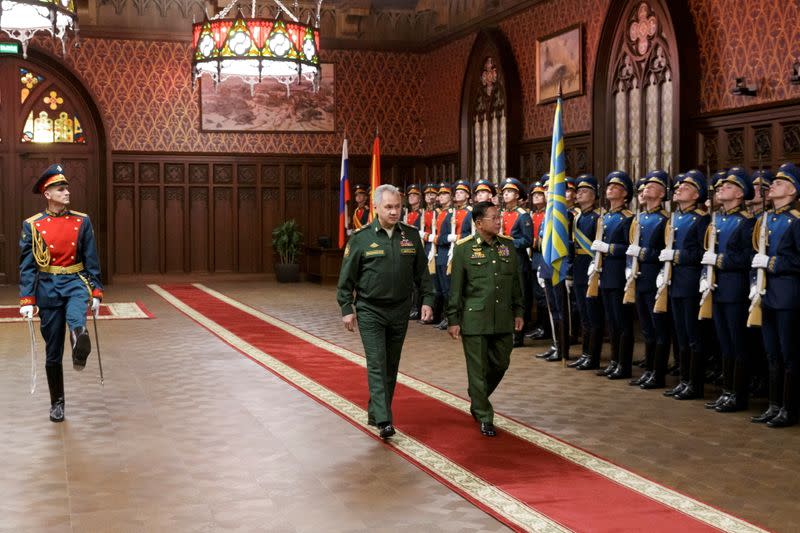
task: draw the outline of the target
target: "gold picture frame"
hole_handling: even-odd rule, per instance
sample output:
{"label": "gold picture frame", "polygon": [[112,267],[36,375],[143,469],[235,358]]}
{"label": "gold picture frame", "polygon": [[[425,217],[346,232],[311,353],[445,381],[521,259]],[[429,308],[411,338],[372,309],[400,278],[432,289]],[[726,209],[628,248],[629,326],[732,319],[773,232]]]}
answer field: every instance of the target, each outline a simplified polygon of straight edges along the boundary
{"label": "gold picture frame", "polygon": [[537,38],[536,47],[536,104],[545,104],[557,100],[559,83],[561,84],[562,98],[567,98],[584,94],[583,76],[583,24],[576,24],[541,38]]}

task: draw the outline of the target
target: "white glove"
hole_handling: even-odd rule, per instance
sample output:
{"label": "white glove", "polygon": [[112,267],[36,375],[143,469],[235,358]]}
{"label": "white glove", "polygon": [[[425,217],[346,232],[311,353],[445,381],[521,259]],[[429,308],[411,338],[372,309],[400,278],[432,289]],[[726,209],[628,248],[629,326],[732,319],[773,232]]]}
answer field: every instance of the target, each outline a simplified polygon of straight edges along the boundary
{"label": "white glove", "polygon": [[427,237],[427,241],[430,243],[434,243],[434,235],[432,234]]}
{"label": "white glove", "polygon": [[21,316],[27,319],[33,319],[34,307],[33,305],[25,305],[21,307],[20,308],[19,312]]}
{"label": "white glove", "polygon": [[594,240],[591,246],[591,250],[603,253],[608,253],[610,246],[606,243],[600,240]]}
{"label": "white glove", "polygon": [[594,262],[590,262],[587,272],[587,277],[590,278],[594,275],[596,270],[596,266]]}
{"label": "white glove", "polygon": [[632,268],[630,267],[626,267],[625,272],[625,278],[628,279],[630,278],[633,272]]}
{"label": "white glove", "polygon": [[456,241],[457,240],[457,236],[453,234],[448,234],[447,239],[448,243],[452,243]]}
{"label": "white glove", "polygon": [[537,270],[537,282],[541,288],[545,288],[545,281],[541,276],[539,272]]}
{"label": "white glove", "polygon": [[659,272],[657,276],[656,283],[657,288],[661,288],[664,284],[665,281],[663,272]]}
{"label": "white glove", "polygon": [[754,300],[759,292],[756,284],[752,284],[750,287],[750,291],[748,297],[750,301]]}
{"label": "white glove", "polygon": [[703,277],[700,279],[699,286],[699,291],[701,294],[706,292],[709,288],[709,283],[707,278]]}
{"label": "white glove", "polygon": [[670,262],[674,260],[675,251],[669,248],[665,248],[660,252],[659,257],[659,261],[664,262]]}
{"label": "white glove", "polygon": [[347,229],[346,232],[347,236],[351,236],[353,232],[353,230],[351,229]]}
{"label": "white glove", "polygon": [[768,264],[769,264],[770,258],[768,255],[756,253],[754,256],[751,264],[752,268],[767,268]]}
{"label": "white glove", "polygon": [[96,316],[99,310],[100,304],[100,299],[98,298],[92,298],[91,309],[93,315]]}
{"label": "white glove", "polygon": [[568,278],[568,279],[565,280],[565,287],[568,289],[566,290],[571,290],[573,287],[573,280]]}
{"label": "white glove", "polygon": [[637,245],[629,245],[626,252],[626,255],[632,257],[638,257],[641,251],[641,247]]}
{"label": "white glove", "polygon": [[716,264],[718,255],[715,252],[708,251],[703,254],[701,261],[701,264],[711,266],[715,266]]}
{"label": "white glove", "polygon": [[425,232],[426,231],[421,231],[420,236],[421,236],[421,240],[424,242],[428,240],[429,233]]}

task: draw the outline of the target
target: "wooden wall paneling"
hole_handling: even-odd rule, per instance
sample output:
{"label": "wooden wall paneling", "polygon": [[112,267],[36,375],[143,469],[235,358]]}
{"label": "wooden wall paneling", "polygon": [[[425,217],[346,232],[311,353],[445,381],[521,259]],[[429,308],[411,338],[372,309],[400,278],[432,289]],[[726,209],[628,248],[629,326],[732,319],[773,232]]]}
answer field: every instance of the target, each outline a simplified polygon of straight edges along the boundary
{"label": "wooden wall paneling", "polygon": [[331,236],[328,230],[328,216],[326,203],[325,199],[326,195],[326,190],[327,178],[326,174],[327,166],[321,165],[308,165],[308,202],[307,206],[308,220],[308,229],[305,241],[307,245],[313,247],[318,245],[319,236],[326,235],[329,239]]}
{"label": "wooden wall paneling", "polygon": [[139,252],[140,262],[139,271],[143,273],[161,273],[160,253],[161,249],[160,214],[160,196],[161,188],[156,186],[139,186],[139,196],[140,203],[139,212]]}
{"label": "wooden wall paneling", "polygon": [[260,208],[259,213],[260,217],[261,247],[261,259],[262,271],[272,272],[274,263],[272,244],[272,230],[282,219],[282,167],[278,164],[263,164],[261,168]]}
{"label": "wooden wall paneling", "polygon": [[165,190],[164,215],[164,271],[168,273],[180,273],[185,271],[185,259],[186,245],[188,235],[185,230],[186,211],[185,202],[185,191],[183,187],[167,186]]}
{"label": "wooden wall paneling", "polygon": [[237,223],[238,229],[235,241],[238,243],[238,272],[258,272],[260,268],[259,253],[259,240],[260,226],[257,196],[257,189],[253,187],[238,187],[237,194],[238,198],[237,211],[238,218]]}
{"label": "wooden wall paneling", "polygon": [[232,272],[236,270],[236,252],[234,243],[236,234],[236,221],[234,195],[234,189],[230,187],[223,187],[215,186],[213,198],[213,244],[214,272]]}
{"label": "wooden wall paneling", "polygon": [[114,262],[117,274],[133,274],[136,270],[136,241],[132,237],[135,233],[134,222],[136,218],[135,214],[134,187],[128,186],[114,185],[114,215],[113,232],[119,237],[114,240]]}
{"label": "wooden wall paneling", "polygon": [[[548,137],[523,142],[519,147],[520,157],[520,168],[508,168],[509,175],[521,177],[522,181],[526,184],[538,179],[549,171],[551,146],[552,139]],[[586,131],[565,135],[565,152],[567,167],[566,171],[568,176],[574,177],[582,173],[590,172],[592,167],[590,133]],[[596,176],[601,179],[605,176]],[[608,173],[614,169],[608,169]]]}
{"label": "wooden wall paneling", "polygon": [[208,186],[189,187],[189,206],[190,228],[188,233],[190,241],[190,272],[211,272],[209,239],[210,231],[210,213],[209,190]]}
{"label": "wooden wall paneling", "polygon": [[307,238],[308,226],[306,219],[305,201],[303,192],[303,166],[298,164],[284,165],[284,178],[283,182],[285,187],[284,200],[284,220],[294,219],[298,224],[304,234],[304,240]]}

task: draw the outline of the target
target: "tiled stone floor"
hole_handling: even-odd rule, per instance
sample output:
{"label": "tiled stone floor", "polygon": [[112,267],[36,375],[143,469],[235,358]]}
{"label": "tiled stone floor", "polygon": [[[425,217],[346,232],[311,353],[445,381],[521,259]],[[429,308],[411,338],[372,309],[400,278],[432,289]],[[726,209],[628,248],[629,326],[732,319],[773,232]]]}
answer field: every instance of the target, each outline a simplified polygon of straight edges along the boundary
{"label": "tiled stone floor", "polygon": [[[108,287],[108,301],[142,301],[157,319],[100,322],[106,386],[98,385],[95,356],[82,374],[66,369],[67,422],[58,426],[47,421],[48,389],[41,369],[36,395],[29,396],[29,357],[25,324],[0,324],[0,455],[4,463],[0,484],[0,531],[495,531],[503,526],[373,439],[241,355],[180,313],[137,280],[126,280]],[[531,358],[541,345],[514,350],[510,371],[492,399],[499,411],[710,504],[777,531],[799,531],[800,429],[772,430],[748,422],[749,413],[721,414],[706,411],[700,401],[678,402],[663,396]],[[267,280],[211,278],[198,281],[340,345],[362,354],[359,337],[342,328],[333,288],[311,284],[281,285]],[[411,323],[400,370],[464,396],[466,383],[461,345],[430,327]],[[15,302],[15,287],[0,287],[2,301]]]}

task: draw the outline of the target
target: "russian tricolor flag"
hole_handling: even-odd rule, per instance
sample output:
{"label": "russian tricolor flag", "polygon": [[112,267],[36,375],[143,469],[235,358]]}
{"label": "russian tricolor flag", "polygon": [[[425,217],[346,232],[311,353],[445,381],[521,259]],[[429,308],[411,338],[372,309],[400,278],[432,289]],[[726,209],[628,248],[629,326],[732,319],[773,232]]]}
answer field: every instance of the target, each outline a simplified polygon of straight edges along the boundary
{"label": "russian tricolor flag", "polygon": [[339,237],[338,244],[340,249],[344,248],[346,239],[346,232],[348,224],[348,215],[347,211],[350,198],[350,189],[348,173],[348,143],[346,137],[343,142],[342,157],[340,179],[339,206]]}

